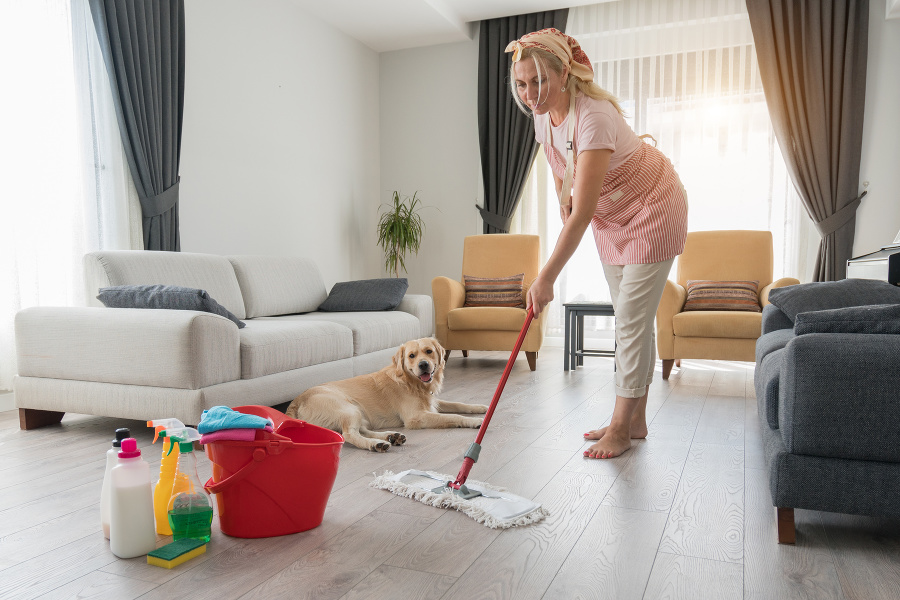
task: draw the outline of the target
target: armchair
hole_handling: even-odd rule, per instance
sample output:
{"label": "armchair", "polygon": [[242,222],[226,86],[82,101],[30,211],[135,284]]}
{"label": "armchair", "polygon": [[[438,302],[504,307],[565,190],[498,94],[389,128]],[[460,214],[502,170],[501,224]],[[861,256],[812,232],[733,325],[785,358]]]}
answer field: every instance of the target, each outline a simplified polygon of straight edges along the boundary
{"label": "armchair", "polygon": [[761,333],[761,313],[738,311],[683,311],[688,280],[758,281],[760,307],[766,307],[771,289],[800,283],[796,278],[782,278],[773,282],[773,248],[771,231],[726,230],[694,232],[688,234],[683,254],[678,258],[676,281],[667,281],[657,313],[657,346],[663,369],[663,379],[668,379],[673,365],[682,358],[719,360],[754,361],[756,342]]}
{"label": "armchair", "polygon": [[[449,355],[451,350],[461,350],[466,357],[469,350],[496,351],[511,351],[524,323],[526,312],[524,308],[486,306],[464,307],[466,292],[463,282],[440,276],[433,279],[432,288],[435,311],[435,323],[436,337]],[[504,277],[524,272],[523,304],[526,293],[540,270],[540,242],[538,236],[511,234],[468,235],[464,241],[462,274],[466,276],[488,278]],[[535,371],[537,355],[543,340],[543,314],[533,320],[522,346],[531,370]]]}

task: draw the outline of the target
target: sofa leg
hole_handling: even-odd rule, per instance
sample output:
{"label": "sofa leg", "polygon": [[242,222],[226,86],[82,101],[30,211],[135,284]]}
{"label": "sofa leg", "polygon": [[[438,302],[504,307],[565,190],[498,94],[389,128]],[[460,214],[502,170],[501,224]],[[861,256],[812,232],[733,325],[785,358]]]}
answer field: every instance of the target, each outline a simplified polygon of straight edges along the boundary
{"label": "sofa leg", "polygon": [[31,430],[61,422],[65,412],[50,411],[34,409],[19,408],[19,421],[21,430]]}
{"label": "sofa leg", "polygon": [[776,507],[777,529],[778,543],[783,544],[795,544],[796,538],[796,534],[793,508],[788,508]]}
{"label": "sofa leg", "polygon": [[464,358],[467,358],[468,356],[468,351],[466,350],[462,350],[462,354]]}
{"label": "sofa leg", "polygon": [[526,357],[529,367],[531,371],[535,371],[536,369],[537,352],[526,352]]}
{"label": "sofa leg", "polygon": [[681,359],[675,359],[675,365],[676,367],[681,368]]}
{"label": "sofa leg", "polygon": [[452,350],[447,349],[444,353],[444,358],[445,362],[449,359],[451,351]]}
{"label": "sofa leg", "polygon": [[662,377],[665,381],[668,379],[675,361],[674,359],[662,359]]}

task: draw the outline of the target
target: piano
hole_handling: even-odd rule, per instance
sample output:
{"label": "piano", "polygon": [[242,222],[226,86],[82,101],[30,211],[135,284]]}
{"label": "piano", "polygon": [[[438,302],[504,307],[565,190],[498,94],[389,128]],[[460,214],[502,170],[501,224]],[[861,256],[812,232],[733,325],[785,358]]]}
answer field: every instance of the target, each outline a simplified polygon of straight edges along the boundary
{"label": "piano", "polygon": [[897,240],[891,244],[883,247],[878,251],[850,259],[847,263],[846,278],[852,278],[873,279],[887,281],[894,285],[900,285],[900,233]]}

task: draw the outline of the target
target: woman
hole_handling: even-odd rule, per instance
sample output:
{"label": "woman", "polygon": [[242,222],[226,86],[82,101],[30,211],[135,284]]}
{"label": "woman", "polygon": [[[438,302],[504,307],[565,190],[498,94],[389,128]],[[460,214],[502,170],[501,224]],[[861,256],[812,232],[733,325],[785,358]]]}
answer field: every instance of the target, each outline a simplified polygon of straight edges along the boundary
{"label": "woman", "polygon": [[510,43],[505,51],[512,52],[511,81],[513,96],[523,111],[534,116],[536,139],[541,142],[555,178],[563,227],[553,253],[528,292],[528,303],[538,315],[553,298],[553,284],[580,242],[587,227],[591,225],[616,314],[616,402],[610,426],[585,433],[585,439],[597,441],[583,454],[590,458],[613,458],[630,449],[631,440],[647,437],[646,408],[648,387],[652,380],[656,360],[654,319],[674,257],[682,253],[687,231],[687,203],[685,191],[669,160],[659,151],[644,142],[627,125],[615,98],[594,83],[592,65],[576,40],[553,28],[530,33]]}

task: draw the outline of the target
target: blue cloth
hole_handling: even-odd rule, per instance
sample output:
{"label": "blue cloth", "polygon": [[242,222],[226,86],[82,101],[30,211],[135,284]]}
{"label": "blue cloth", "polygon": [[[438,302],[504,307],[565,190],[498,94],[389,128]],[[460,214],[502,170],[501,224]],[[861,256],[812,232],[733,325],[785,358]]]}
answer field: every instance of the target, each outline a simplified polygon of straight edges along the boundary
{"label": "blue cloth", "polygon": [[203,411],[200,423],[197,428],[199,433],[205,434],[224,429],[234,429],[238,428],[253,429],[262,429],[268,425],[273,427],[273,422],[269,419],[254,415],[246,414],[238,412],[226,406],[215,406],[210,409]]}

